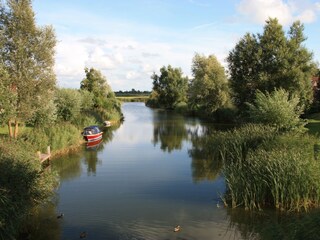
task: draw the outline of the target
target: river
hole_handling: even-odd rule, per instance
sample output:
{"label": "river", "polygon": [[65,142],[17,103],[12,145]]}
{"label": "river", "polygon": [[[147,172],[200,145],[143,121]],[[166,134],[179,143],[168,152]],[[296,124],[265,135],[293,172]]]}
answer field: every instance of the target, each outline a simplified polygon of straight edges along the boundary
{"label": "river", "polygon": [[[261,221],[243,214],[224,207],[221,199],[225,191],[225,183],[221,171],[221,164],[214,163],[206,153],[205,145],[196,146],[192,138],[193,134],[201,135],[210,126],[194,118],[187,118],[173,112],[161,110],[155,110],[145,107],[143,103],[124,103],[122,108],[125,119],[120,126],[105,129],[103,141],[97,146],[90,148],[84,146],[82,151],[52,161],[52,169],[57,171],[60,177],[60,183],[55,200],[38,211],[35,218],[29,223],[34,226],[33,239],[79,239],[80,235],[89,239],[120,239],[200,239],[242,239],[249,238],[256,239],[259,235],[251,225]],[[263,217],[262,226],[266,218],[270,219],[273,214]],[[173,232],[176,225],[180,225],[180,231]],[[56,218],[62,212],[63,218]]]}

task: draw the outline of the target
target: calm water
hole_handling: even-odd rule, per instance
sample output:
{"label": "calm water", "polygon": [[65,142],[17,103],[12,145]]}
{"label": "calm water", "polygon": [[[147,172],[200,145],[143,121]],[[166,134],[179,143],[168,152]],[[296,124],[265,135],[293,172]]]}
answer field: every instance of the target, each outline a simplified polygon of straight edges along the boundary
{"label": "calm water", "polygon": [[[201,134],[208,127],[202,125],[197,119],[185,118],[171,112],[149,109],[142,103],[124,103],[123,110],[125,121],[121,126],[106,129],[103,142],[94,148],[86,148],[82,151],[54,161],[52,167],[59,172],[61,180],[56,199],[53,204],[46,206],[39,211],[32,223],[35,229],[33,235],[34,239],[79,239],[80,233],[86,231],[86,239],[202,239],[232,239],[255,238],[254,230],[248,222],[257,221],[242,214],[238,215],[234,212],[223,207],[220,198],[225,191],[225,183],[220,170],[220,164],[212,162],[203,145],[198,145],[190,136],[195,133]],[[172,231],[176,225],[181,225],[181,231],[176,233]],[[65,214],[61,220],[56,217],[61,212]],[[38,229],[47,229],[42,232]]]}

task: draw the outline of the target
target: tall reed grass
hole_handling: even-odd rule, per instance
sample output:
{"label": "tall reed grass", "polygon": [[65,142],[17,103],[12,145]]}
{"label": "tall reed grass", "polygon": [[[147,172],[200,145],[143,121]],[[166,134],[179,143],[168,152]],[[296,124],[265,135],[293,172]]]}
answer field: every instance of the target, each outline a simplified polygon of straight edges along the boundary
{"label": "tall reed grass", "polygon": [[14,239],[18,233],[20,226],[31,208],[40,202],[42,203],[47,200],[52,194],[57,182],[57,178],[53,172],[42,172],[40,161],[36,157],[34,149],[32,145],[22,141],[9,140],[3,139],[0,143],[0,225],[0,239]]}
{"label": "tall reed grass", "polygon": [[35,146],[37,146],[38,150],[42,151],[46,151],[47,146],[51,146],[52,151],[58,151],[63,149],[74,145],[79,144],[82,138],[81,134],[81,130],[74,125],[69,123],[62,123],[58,125],[53,125],[49,127],[43,128],[35,128],[25,133],[22,137]]}
{"label": "tall reed grass", "polygon": [[231,204],[232,207],[243,206],[247,209],[261,209],[265,207],[274,207],[281,210],[288,210],[299,211],[303,209],[307,210],[312,207],[319,206],[320,200],[320,161],[318,161],[317,150],[319,142],[317,138],[307,135],[287,133],[284,135],[276,132],[273,128],[257,125],[248,125],[239,129],[227,132],[221,142],[220,153],[224,163],[223,174],[224,172],[227,187],[226,198],[226,203]]}

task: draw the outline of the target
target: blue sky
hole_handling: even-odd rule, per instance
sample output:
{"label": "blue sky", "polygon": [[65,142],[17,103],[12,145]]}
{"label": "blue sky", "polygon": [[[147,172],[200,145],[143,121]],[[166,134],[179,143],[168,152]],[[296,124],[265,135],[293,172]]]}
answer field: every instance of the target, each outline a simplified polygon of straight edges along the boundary
{"label": "blue sky", "polygon": [[213,54],[218,58],[222,65],[227,66],[225,59],[238,41],[246,32],[255,33],[262,32],[265,20],[270,16],[277,17],[286,31],[292,22],[299,19],[305,24],[305,34],[308,38],[304,45],[314,53],[314,59],[320,63],[320,0],[227,0],[221,1],[213,0],[88,0],[34,0],[33,5],[38,25],[52,25],[56,31],[57,39],[55,72],[57,76],[58,86],[79,89],[81,80],[85,77],[84,67],[93,67],[100,70],[107,79],[113,90],[151,90],[152,86],[151,76],[153,72],[158,73],[162,66],[170,64],[174,67],[180,67],[184,74],[191,77],[191,70],[192,58],[196,52],[205,55]]}

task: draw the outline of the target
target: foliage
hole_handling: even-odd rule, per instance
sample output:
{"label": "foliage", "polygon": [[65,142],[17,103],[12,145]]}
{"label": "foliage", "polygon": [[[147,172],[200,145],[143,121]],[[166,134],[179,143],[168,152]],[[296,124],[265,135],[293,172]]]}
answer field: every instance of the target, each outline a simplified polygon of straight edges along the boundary
{"label": "foliage", "polygon": [[62,120],[65,121],[71,121],[79,117],[80,115],[81,104],[82,102],[81,96],[78,90],[73,89],[69,89],[61,88],[63,89],[58,89],[56,90],[55,99],[55,103],[57,107],[57,117]]}
{"label": "foliage", "polygon": [[40,126],[50,125],[55,123],[57,119],[57,107],[53,99],[50,99],[47,103],[35,111],[35,112],[31,119],[28,120],[27,123],[29,125],[37,127]]}
{"label": "foliage", "polygon": [[320,177],[318,173],[320,168],[318,148],[319,144],[318,139],[308,135],[294,134],[290,132],[283,135],[277,134],[273,128],[265,126],[248,125],[236,130],[230,131],[223,136],[214,136],[221,146],[219,151],[224,162],[224,173],[227,186],[226,199],[226,203],[231,204],[232,207],[243,206],[247,209],[262,209],[263,207],[272,206],[281,210],[292,210],[299,211],[302,209],[308,209],[315,206],[319,206],[320,200]]}
{"label": "foliage", "polygon": [[24,133],[22,137],[35,146],[39,147],[37,150],[45,151],[47,149],[47,145],[51,147],[52,151],[57,151],[62,150],[68,147],[79,144],[82,138],[79,129],[70,123],[61,123],[53,125],[46,127],[40,127],[36,128]]}
{"label": "foliage", "polygon": [[120,102],[116,99],[115,95],[111,88],[108,84],[106,79],[101,73],[101,72],[93,68],[89,69],[85,68],[86,78],[82,80],[80,88],[82,91],[85,90],[91,93],[93,97],[93,105],[95,109],[101,116],[105,120],[111,120],[115,115],[118,120],[121,116],[121,106]]}
{"label": "foliage", "polygon": [[280,130],[289,130],[302,131],[306,130],[303,126],[307,123],[299,118],[302,113],[302,107],[298,105],[299,103],[299,98],[294,96],[290,98],[288,92],[282,89],[278,89],[270,94],[268,92],[264,94],[258,90],[256,94],[256,98],[253,104],[248,103],[249,111],[249,115],[254,122],[272,125]]}
{"label": "foliage", "polygon": [[182,76],[183,74],[180,68],[174,68],[168,64],[168,67],[163,66],[160,70],[160,76],[154,73],[151,77],[153,80],[153,90],[150,97],[150,101],[147,102],[147,105],[151,106],[155,106],[162,107],[170,109],[174,109],[176,105],[180,102],[186,102],[186,97],[187,90],[188,78]]}
{"label": "foliage", "polygon": [[12,118],[14,116],[14,112],[12,106],[16,101],[17,96],[14,92],[10,91],[9,84],[10,81],[9,76],[6,71],[1,65],[0,67],[0,80],[1,78],[0,85],[0,124],[7,123],[8,119]]}
{"label": "foliage", "polygon": [[56,178],[53,172],[42,172],[41,164],[36,157],[35,150],[32,145],[25,142],[11,141],[0,141],[0,172],[1,176],[0,181],[0,239],[13,239],[19,230],[20,225],[23,221],[29,209],[38,203],[42,203],[52,195],[53,189],[56,184]]}
{"label": "foliage", "polygon": [[108,97],[110,98],[115,97],[113,92],[107,82],[107,80],[101,73],[101,72],[93,68],[87,69],[89,68],[85,68],[86,78],[82,80],[80,88],[82,90],[86,90],[92,93],[94,97],[93,102],[94,100],[94,105],[96,108],[100,108],[104,107],[107,103],[106,102]]}
{"label": "foliage", "polygon": [[263,34],[255,35],[247,33],[236,45],[227,58],[230,77],[230,85],[233,91],[233,95],[236,105],[243,110],[246,102],[252,103],[255,96],[256,90],[271,92],[275,89],[281,88],[289,92],[290,95],[295,95],[299,97],[301,106],[308,107],[313,99],[312,89],[310,84],[311,78],[315,69],[315,64],[312,59],[312,54],[304,47],[303,43],[306,39],[303,34],[304,26],[299,22],[292,23],[287,37],[277,19],[268,19],[264,28]]}
{"label": "foliage", "polygon": [[81,103],[80,105],[81,111],[88,111],[92,110],[94,104],[93,97],[94,99],[94,95],[93,93],[86,90],[80,90],[81,99]]}
{"label": "foliage", "polygon": [[53,70],[54,62],[54,48],[56,44],[56,40],[54,32],[51,27],[37,27],[35,23],[35,19],[30,0],[23,0],[19,1],[9,0],[7,2],[8,9],[2,6],[2,12],[0,22],[2,31],[1,38],[1,52],[4,65],[10,80],[7,84],[6,89],[13,91],[16,95],[16,101],[11,104],[14,116],[11,120],[15,121],[18,127],[17,121],[28,121],[38,109],[43,107],[48,109],[46,105],[53,96],[55,84],[55,75]]}
{"label": "foliage", "polygon": [[215,56],[211,55],[207,57],[197,54],[193,58],[192,72],[194,77],[191,81],[189,86],[188,97],[188,102],[190,109],[195,110],[200,110],[204,112],[208,115],[210,115],[218,109],[226,105],[230,100],[227,79],[224,69],[218,61]]}

